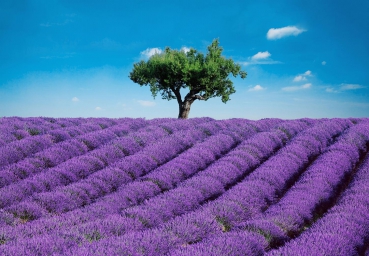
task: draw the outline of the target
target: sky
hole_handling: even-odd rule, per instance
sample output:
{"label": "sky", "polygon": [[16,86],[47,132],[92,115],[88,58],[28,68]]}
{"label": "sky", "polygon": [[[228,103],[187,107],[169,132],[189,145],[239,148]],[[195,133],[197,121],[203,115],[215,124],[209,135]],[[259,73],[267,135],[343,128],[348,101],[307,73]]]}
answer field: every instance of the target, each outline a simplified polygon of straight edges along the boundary
{"label": "sky", "polygon": [[0,117],[14,116],[29,117],[105,117],[114,118],[127,117],[147,119],[178,116],[178,104],[176,100],[162,100],[159,94],[154,100],[148,86],[141,86],[128,79],[134,63],[149,59],[152,54],[159,53],[167,47],[179,50],[195,49],[205,54],[208,46],[214,39],[218,39],[223,50],[223,56],[233,59],[247,74],[247,79],[231,78],[237,92],[230,96],[231,100],[224,104],[219,97],[203,101],[197,100],[192,105],[189,117],[210,117],[216,119],[243,118],[255,120],[266,118],[296,119],[301,118],[326,118],[369,117],[369,0],[346,1],[342,0],[262,0],[258,1],[244,0],[213,1],[209,0],[163,1],[137,0],[133,1],[61,0],[10,0],[0,2]]}

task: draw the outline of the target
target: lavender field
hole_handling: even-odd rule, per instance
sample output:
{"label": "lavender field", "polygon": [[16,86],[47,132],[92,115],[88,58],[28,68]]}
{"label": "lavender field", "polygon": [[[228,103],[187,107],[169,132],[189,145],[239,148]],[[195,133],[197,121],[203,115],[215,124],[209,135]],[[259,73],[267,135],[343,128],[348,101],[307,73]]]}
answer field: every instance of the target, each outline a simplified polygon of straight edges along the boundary
{"label": "lavender field", "polygon": [[369,118],[325,119],[299,119],[295,120],[265,119],[255,121],[244,119],[215,120],[211,118],[195,118],[184,120],[165,118],[148,120],[135,118],[34,118],[0,117],[0,255],[186,255],[191,256],[214,255],[369,255]]}

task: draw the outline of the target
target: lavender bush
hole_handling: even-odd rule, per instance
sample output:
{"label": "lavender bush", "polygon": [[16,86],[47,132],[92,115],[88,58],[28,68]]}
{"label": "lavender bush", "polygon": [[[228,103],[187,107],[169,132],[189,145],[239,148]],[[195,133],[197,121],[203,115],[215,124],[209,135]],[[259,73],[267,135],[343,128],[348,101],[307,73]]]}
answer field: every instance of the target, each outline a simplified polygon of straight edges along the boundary
{"label": "lavender bush", "polygon": [[0,119],[0,255],[235,255],[369,255],[369,203],[368,199],[369,187],[369,118],[283,120],[270,118],[254,121],[243,119],[216,120],[209,118],[197,118],[182,120],[163,118],[149,120],[126,118],[31,118],[9,117]]}

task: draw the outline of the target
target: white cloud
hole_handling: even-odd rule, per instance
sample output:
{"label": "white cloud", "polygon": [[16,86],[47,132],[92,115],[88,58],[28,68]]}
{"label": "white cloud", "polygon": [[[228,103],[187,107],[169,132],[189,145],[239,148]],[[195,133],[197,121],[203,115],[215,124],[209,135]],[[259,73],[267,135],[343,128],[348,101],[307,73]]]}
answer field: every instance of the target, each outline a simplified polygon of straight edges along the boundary
{"label": "white cloud", "polygon": [[265,61],[249,61],[243,62],[239,62],[237,63],[244,66],[253,65],[260,65],[277,64],[282,64],[282,62],[278,61],[271,60],[267,60]]}
{"label": "white cloud", "polygon": [[280,64],[283,62],[273,60],[269,58],[272,55],[267,51],[263,52],[259,52],[251,57],[248,57],[248,61],[242,62],[237,62],[240,64],[245,66],[250,65],[254,65],[273,64]]}
{"label": "white cloud", "polygon": [[344,83],[340,85],[339,88],[336,89],[331,87],[326,88],[326,90],[324,91],[331,93],[340,93],[344,91],[355,90],[359,89],[363,89],[367,87],[364,86],[359,84],[346,84]]}
{"label": "white cloud", "polygon": [[261,91],[266,89],[262,87],[263,86],[257,85],[255,86],[254,87],[249,89],[248,91]]}
{"label": "white cloud", "polygon": [[299,86],[293,86],[289,87],[283,87],[282,90],[285,91],[296,91],[301,89],[301,87]]}
{"label": "white cloud", "polygon": [[76,97],[73,97],[72,100],[74,102],[78,102],[80,100]]}
{"label": "white cloud", "polygon": [[101,109],[101,107],[96,107],[95,110],[100,111]]}
{"label": "white cloud", "polygon": [[289,92],[294,91],[303,90],[311,88],[312,84],[310,83],[308,83],[301,86],[297,86],[285,87],[282,88],[283,91],[287,91]]}
{"label": "white cloud", "polygon": [[160,48],[148,48],[144,51],[143,51],[140,53],[142,57],[147,58],[149,58],[155,54],[159,54],[163,52]]}
{"label": "white cloud", "polygon": [[303,74],[306,76],[311,76],[312,75],[310,70],[308,70]]}
{"label": "white cloud", "polygon": [[251,57],[252,60],[255,60],[266,59],[268,58],[272,55],[267,51],[263,52],[259,52]]}
{"label": "white cloud", "polygon": [[185,46],[184,45],[181,49],[181,51],[184,51],[186,53],[190,51],[190,48],[189,48]]}
{"label": "white cloud", "polygon": [[293,79],[294,82],[305,81],[306,79],[307,78],[301,75],[299,75],[297,76]]}
{"label": "white cloud", "polygon": [[323,61],[321,64],[324,66],[325,64],[326,66],[326,61]]}
{"label": "white cloud", "polygon": [[300,74],[294,77],[293,82],[307,81],[306,80],[308,79],[305,77],[312,76],[312,72],[309,70],[307,70],[304,74]]}
{"label": "white cloud", "polygon": [[310,83],[308,83],[301,86],[302,89],[306,89],[311,88],[312,84]]}
{"label": "white cloud", "polygon": [[276,40],[285,37],[293,35],[296,36],[306,31],[306,30],[298,28],[295,26],[285,26],[287,27],[277,28],[272,28],[268,30],[267,35],[267,39],[270,40]]}
{"label": "white cloud", "polygon": [[344,90],[342,91],[349,90],[353,90],[365,88],[366,87],[358,84],[341,84],[340,90]]}
{"label": "white cloud", "polygon": [[334,88],[328,88],[327,87],[326,92],[332,93],[336,93],[339,91],[332,89]]}
{"label": "white cloud", "polygon": [[138,100],[138,103],[143,106],[147,107],[151,107],[156,105],[156,103],[151,101]]}

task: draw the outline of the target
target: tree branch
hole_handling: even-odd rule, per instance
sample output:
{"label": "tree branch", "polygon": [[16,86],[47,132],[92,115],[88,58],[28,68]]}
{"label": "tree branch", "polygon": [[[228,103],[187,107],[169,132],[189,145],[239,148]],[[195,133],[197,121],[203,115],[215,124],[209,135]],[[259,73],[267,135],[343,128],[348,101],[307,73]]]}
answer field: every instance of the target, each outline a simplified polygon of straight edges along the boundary
{"label": "tree branch", "polygon": [[205,100],[208,99],[200,95],[193,95],[192,98],[200,100]]}
{"label": "tree branch", "polygon": [[185,96],[184,101],[190,102],[191,105],[196,99],[201,100],[206,100],[209,98],[196,94],[200,92],[197,90],[192,90]]}
{"label": "tree branch", "polygon": [[177,102],[180,104],[182,104],[182,100],[180,92],[180,87],[175,88],[172,86],[170,86],[170,88],[173,92],[175,95],[177,99]]}

